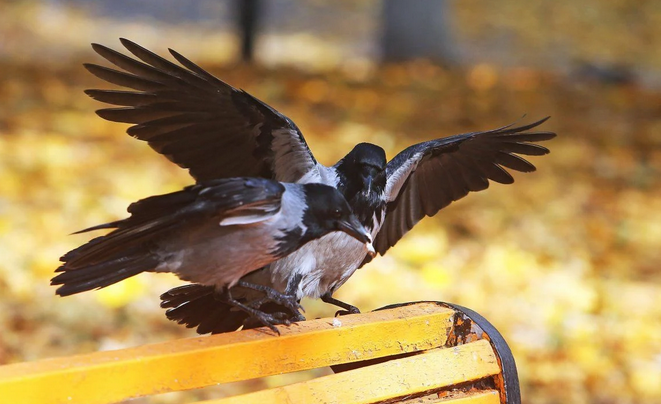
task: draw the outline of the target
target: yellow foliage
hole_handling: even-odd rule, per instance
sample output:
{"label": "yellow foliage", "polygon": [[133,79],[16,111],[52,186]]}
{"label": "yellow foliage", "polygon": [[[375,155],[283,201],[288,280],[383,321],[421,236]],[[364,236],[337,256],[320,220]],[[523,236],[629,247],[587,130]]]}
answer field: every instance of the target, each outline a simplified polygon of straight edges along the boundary
{"label": "yellow foliage", "polygon": [[442,256],[445,252],[447,248],[447,239],[442,231],[433,234],[419,235],[412,234],[411,236],[403,238],[398,244],[398,248],[389,252],[399,259],[407,262],[412,265],[421,265],[428,262],[433,259]]}
{"label": "yellow foliage", "polygon": [[[294,63],[325,74],[308,74],[284,69],[230,68],[201,63],[227,82],[246,89],[291,118],[301,127],[314,153],[324,164],[332,164],[358,142],[367,141],[382,145],[390,158],[412,143],[462,132],[490,129],[513,121],[527,113],[525,120],[553,115],[542,129],[558,131],[558,138],[548,143],[551,155],[530,160],[539,168],[536,173],[516,174],[513,186],[492,184],[488,190],[470,195],[420,223],[386,254],[356,272],[336,296],[367,311],[388,304],[420,300],[443,300],[467,306],[483,314],[503,333],[516,354],[526,403],[619,402],[656,403],[661,402],[661,271],[661,173],[659,93],[634,85],[617,85],[573,78],[561,78],[528,66],[480,64],[466,69],[448,69],[423,61],[379,67],[363,58],[341,61],[341,47],[300,33],[283,39],[264,38],[262,60],[275,65],[278,51],[296,54]],[[195,334],[166,320],[157,296],[178,282],[159,274],[149,274],[76,298],[58,298],[49,283],[61,255],[97,234],[68,235],[91,225],[125,217],[128,204],[138,199],[178,189],[193,182],[188,174],[125,133],[126,125],[103,121],[92,112],[102,105],[88,99],[81,90],[102,85],[80,67],[80,62],[98,61],[80,36],[67,29],[53,37],[52,27],[63,14],[45,24],[24,24],[37,6],[14,6],[14,12],[0,14],[0,29],[31,37],[47,48],[64,38],[86,54],[83,61],[73,57],[46,64],[31,64],[27,46],[11,48],[21,55],[0,65],[0,222],[0,363],[71,354],[103,348],[109,334],[127,346]],[[489,18],[516,32],[527,32],[519,46],[532,50],[548,43],[540,32],[572,36],[557,26],[573,23],[583,31],[594,16],[614,17],[600,4],[586,14],[580,4],[554,3],[554,13],[523,18],[519,2],[481,2],[481,13],[472,13],[472,2],[457,2],[455,10],[461,22],[456,29],[467,38],[482,39],[490,32]],[[168,31],[168,42],[152,47],[160,52],[167,46],[227,61],[236,52],[237,42],[225,33],[203,32],[180,26],[125,24],[93,40],[112,44],[116,35],[155,41]],[[587,35],[588,47],[603,52],[621,52],[649,67],[660,66],[661,54],[631,45],[629,25],[615,19]],[[98,34],[118,21],[80,18],[72,26]],[[304,301],[308,318],[332,315],[336,310],[318,301]],[[226,386],[197,394],[197,400],[246,387]],[[640,18],[655,18],[648,3],[626,7],[641,7]],[[660,23],[645,28],[649,38],[661,38]],[[613,47],[594,45],[610,33]],[[567,23],[562,16],[577,17]]]}
{"label": "yellow foliage", "polygon": [[133,301],[141,295],[145,293],[146,286],[143,282],[142,278],[137,277],[133,277],[119,283],[111,285],[96,292],[95,296],[100,303],[110,308],[118,308],[124,306],[130,302]]}

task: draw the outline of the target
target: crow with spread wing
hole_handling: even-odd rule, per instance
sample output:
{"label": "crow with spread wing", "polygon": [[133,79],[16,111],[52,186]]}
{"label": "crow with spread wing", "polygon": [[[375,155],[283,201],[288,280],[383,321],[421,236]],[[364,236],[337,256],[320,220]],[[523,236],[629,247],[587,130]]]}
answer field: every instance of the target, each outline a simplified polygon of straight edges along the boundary
{"label": "crow with spread wing", "polygon": [[[86,68],[97,77],[129,90],[86,90],[92,98],[117,106],[97,111],[98,115],[108,120],[133,124],[127,131],[133,137],[145,141],[156,151],[190,172],[197,181],[236,176],[254,176],[296,183],[321,183],[336,188],[346,199],[364,227],[371,233],[377,253],[383,254],[424,217],[436,214],[440,209],[472,192],[485,190],[491,181],[509,185],[514,180],[506,169],[523,172],[535,171],[535,167],[519,155],[540,156],[550,151],[536,143],[556,137],[552,132],[534,130],[549,118],[521,126],[507,126],[487,131],[462,134],[429,141],[408,147],[388,162],[384,150],[375,144],[360,143],[335,165],[327,167],[316,161],[298,127],[291,120],[256,98],[221,81],[174,50],[169,51],[178,63],[171,62],[128,40],[120,40],[134,58],[94,43],[93,50],[118,68],[87,64]],[[353,313],[359,311],[353,306],[333,298],[333,293],[359,268],[371,259],[359,241],[342,233],[332,233],[306,244],[293,253],[245,276],[250,282],[268,286],[299,298],[306,297],[319,298]],[[173,289],[161,296],[169,318],[197,329],[200,333],[229,331],[242,325],[253,326],[244,313],[217,301],[212,288],[193,284]],[[237,285],[235,293],[243,302],[257,299],[253,292]],[[265,307],[274,311],[278,306],[270,301]],[[302,319],[292,312],[293,320]]]}

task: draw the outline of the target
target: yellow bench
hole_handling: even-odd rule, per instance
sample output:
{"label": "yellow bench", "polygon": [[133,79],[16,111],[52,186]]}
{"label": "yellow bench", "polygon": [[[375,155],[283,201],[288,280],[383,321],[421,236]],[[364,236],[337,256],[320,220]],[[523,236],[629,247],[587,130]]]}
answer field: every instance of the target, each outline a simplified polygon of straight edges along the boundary
{"label": "yellow bench", "polygon": [[308,321],[288,326],[279,326],[281,337],[260,329],[185,339],[133,348],[0,366],[0,396],[5,403],[81,403],[88,404],[117,402],[128,398],[189,389],[298,371],[331,366],[336,373],[307,381],[217,400],[198,402],[206,404],[285,403],[426,403],[479,404],[520,403],[516,369],[512,355],[501,335],[482,317],[465,308],[437,302],[420,302],[388,307],[369,313]]}

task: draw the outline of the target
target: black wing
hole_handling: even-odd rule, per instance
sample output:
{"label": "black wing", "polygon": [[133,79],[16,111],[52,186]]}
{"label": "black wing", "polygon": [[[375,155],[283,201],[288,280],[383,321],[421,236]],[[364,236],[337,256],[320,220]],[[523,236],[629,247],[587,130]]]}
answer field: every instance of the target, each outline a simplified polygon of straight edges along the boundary
{"label": "black wing", "polygon": [[525,132],[547,121],[548,117],[532,124],[516,127],[508,126],[484,132],[477,132],[452,136],[417,144],[405,149],[388,163],[386,169],[387,181],[385,193],[387,208],[384,222],[375,239],[374,245],[377,252],[383,254],[417,223],[425,216],[432,216],[445,206],[465,196],[470,192],[480,191],[489,187],[489,180],[508,185],[514,181],[505,168],[523,172],[534,172],[536,167],[516,154],[536,156],[547,154],[550,150],[534,143],[554,138],[557,134],[550,132]]}
{"label": "black wing", "polygon": [[115,229],[106,235],[96,238],[66,254],[60,260],[64,263],[55,271],[60,273],[51,280],[51,285],[61,285],[55,293],[64,296],[107,286],[142,272],[153,270],[161,261],[153,251],[162,240],[177,232],[186,231],[185,227],[198,222],[217,221],[224,224],[227,219],[237,223],[251,223],[267,219],[279,211],[284,186],[276,181],[256,178],[236,178],[218,180],[196,185],[174,193],[146,198],[129,206],[131,216],[126,219],[86,229],[81,232],[105,228]]}
{"label": "black wing", "polygon": [[284,186],[276,181],[256,178],[234,178],[214,180],[187,187],[180,191],[146,198],[131,204],[128,209],[131,216],[125,219],[88,228],[77,233],[109,228],[114,230],[106,235],[94,239],[82,246],[64,255],[60,260],[66,263],[58,271],[73,269],[107,259],[135,247],[142,247],[147,242],[170,232],[176,232],[183,225],[193,220],[203,221],[214,220],[219,222],[229,220],[236,222],[254,222],[267,219],[275,214],[280,210],[282,194],[285,190]]}
{"label": "black wing", "polygon": [[288,118],[254,97],[221,81],[178,53],[170,49],[170,53],[181,65],[173,63],[126,39],[120,39],[123,45],[140,60],[129,57],[99,44],[92,44],[94,51],[124,71],[91,64],[83,65],[94,75],[113,84],[132,89],[128,91],[108,90],[86,90],[87,94],[97,100],[122,107],[97,110],[97,114],[107,120],[135,124],[126,131],[129,135],[147,142],[155,150],[180,166],[189,169],[190,174],[198,181],[230,177],[262,177],[287,182],[295,182],[312,170],[317,170],[317,164],[297,126]]}

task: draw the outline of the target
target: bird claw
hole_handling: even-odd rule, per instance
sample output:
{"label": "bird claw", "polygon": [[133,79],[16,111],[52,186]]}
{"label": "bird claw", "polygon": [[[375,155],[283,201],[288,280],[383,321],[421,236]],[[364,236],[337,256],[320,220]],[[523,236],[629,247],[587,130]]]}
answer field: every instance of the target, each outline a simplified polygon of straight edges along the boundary
{"label": "bird claw", "polygon": [[302,305],[300,305],[299,300],[295,294],[282,293],[270,287],[261,285],[254,284],[242,281],[237,284],[243,287],[263,292],[265,297],[255,300],[250,303],[250,307],[258,308],[263,304],[267,302],[272,302],[288,309],[293,313],[297,313],[300,311],[306,312]]}
{"label": "bird claw", "polygon": [[339,307],[343,309],[336,312],[334,317],[351,314],[359,314],[360,310],[355,306],[349,304],[340,300],[333,298],[331,292],[329,292],[321,296],[321,300],[325,302]]}
{"label": "bird claw", "polygon": [[296,321],[300,321],[305,320],[305,317],[300,314],[299,310],[305,311],[298,301],[294,296],[281,295],[279,296],[266,296],[266,297],[254,300],[245,304],[248,306],[257,310],[259,310],[262,305],[268,302],[272,302],[290,310],[293,316],[292,318],[296,318]]}
{"label": "bird claw", "polygon": [[253,328],[257,325],[264,325],[280,336],[279,330],[274,326],[282,324],[288,326],[299,321],[306,320],[302,315],[292,316],[283,312],[267,313],[257,310],[254,311],[248,319],[243,322],[244,328]]}
{"label": "bird claw", "polygon": [[266,291],[266,300],[280,305],[285,307],[289,309],[292,313],[296,313],[300,314],[300,311],[305,312],[305,310],[295,295],[289,295],[280,293],[272,289]]}
{"label": "bird claw", "polygon": [[357,307],[353,306],[349,306],[348,310],[339,310],[335,313],[335,317],[347,315],[352,314],[360,314],[360,310]]}
{"label": "bird claw", "polygon": [[306,318],[300,313],[298,313],[296,314],[290,318],[290,321],[294,324],[295,324],[302,321],[306,321]]}

